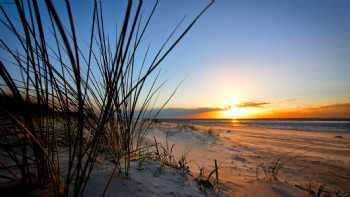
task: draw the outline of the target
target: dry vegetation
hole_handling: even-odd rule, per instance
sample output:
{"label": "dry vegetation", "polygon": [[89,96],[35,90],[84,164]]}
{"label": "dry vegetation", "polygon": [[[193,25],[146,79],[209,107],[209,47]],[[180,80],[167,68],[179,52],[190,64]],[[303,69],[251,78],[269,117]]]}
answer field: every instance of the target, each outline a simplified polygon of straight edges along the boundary
{"label": "dry vegetation", "polygon": [[[154,117],[160,112],[152,110],[155,96],[163,84],[159,82],[158,68],[161,63],[188,32],[198,19],[210,6],[213,2],[209,3],[182,31],[178,33],[182,20],[174,29],[153,57],[147,52],[140,50],[144,34],[147,30],[158,4],[156,1],[151,10],[145,11],[141,0],[136,2],[128,1],[122,21],[119,25],[115,43],[111,43],[104,26],[102,3],[94,1],[91,15],[88,48],[80,47],[76,31],[79,31],[74,24],[74,13],[68,0],[63,2],[66,19],[58,10],[53,1],[24,1],[16,0],[9,5],[16,8],[16,15],[10,14],[6,8],[1,5],[1,29],[8,32],[9,39],[1,38],[0,43],[1,56],[0,65],[0,96],[3,100],[12,102],[1,102],[0,159],[0,173],[1,187],[8,187],[13,190],[20,185],[29,189],[20,195],[35,191],[44,192],[51,196],[82,196],[93,170],[100,155],[108,155],[115,165],[113,172],[107,179],[106,189],[114,175],[128,175],[131,160],[144,149],[141,142],[150,124],[147,118]],[[183,158],[177,167],[186,168],[186,162]],[[160,160],[164,160],[165,156],[158,154]],[[163,107],[170,100],[165,100]],[[36,106],[34,111],[30,106]],[[173,162],[170,157],[168,163]],[[178,36],[174,37],[176,31]]]}

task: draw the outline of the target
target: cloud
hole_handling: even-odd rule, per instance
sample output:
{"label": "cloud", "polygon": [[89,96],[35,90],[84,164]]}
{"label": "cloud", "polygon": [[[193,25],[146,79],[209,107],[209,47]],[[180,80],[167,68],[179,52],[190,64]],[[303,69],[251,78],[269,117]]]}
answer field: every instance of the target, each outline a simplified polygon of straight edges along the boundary
{"label": "cloud", "polygon": [[[350,118],[350,103],[333,103],[335,104],[326,105],[311,107],[303,107],[279,109],[274,110],[256,114],[248,118],[341,118]],[[222,111],[229,109],[227,108],[203,107],[201,108],[166,108],[161,111],[158,117],[166,119],[179,118],[213,118],[222,117]],[[267,105],[272,103],[269,102],[246,102],[238,105],[235,107],[247,108],[252,107],[261,108]]]}
{"label": "cloud", "polygon": [[242,108],[251,107],[264,107],[266,105],[271,104],[268,102],[243,102],[245,103],[241,103],[236,106]]}
{"label": "cloud", "polygon": [[[210,107],[190,108],[166,108],[161,111],[158,116],[160,118],[168,119],[177,118],[210,118],[217,117],[223,111],[228,110],[233,106],[229,106],[224,108],[214,107]],[[269,102],[243,102],[234,107],[238,107],[243,108],[254,107],[259,108],[264,106],[270,104]]]}
{"label": "cloud", "polygon": [[179,118],[190,117],[197,114],[214,112],[224,110],[221,108],[217,108],[204,107],[200,108],[166,108],[161,111],[159,115],[160,118]]}

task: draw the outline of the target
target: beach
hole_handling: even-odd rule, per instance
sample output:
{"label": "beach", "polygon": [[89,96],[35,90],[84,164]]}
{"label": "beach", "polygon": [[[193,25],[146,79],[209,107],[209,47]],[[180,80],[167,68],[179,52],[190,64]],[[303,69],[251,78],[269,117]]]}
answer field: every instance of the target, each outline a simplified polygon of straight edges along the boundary
{"label": "beach", "polygon": [[214,160],[218,160],[219,168],[220,192],[225,196],[256,196],[256,192],[260,192],[262,196],[307,196],[322,189],[325,193],[349,192],[350,184],[350,133],[345,131],[339,132],[283,129],[248,126],[234,126],[218,124],[204,124],[189,122],[161,122],[154,126],[148,136],[150,143],[155,136],[161,143],[175,144],[174,149],[175,155],[179,157],[184,154],[189,161],[190,168],[194,175],[198,174],[200,168],[208,170],[213,168]]}
{"label": "beach", "polygon": [[0,196],[47,197],[112,197],[116,196],[139,197],[187,197],[191,196],[228,197],[350,197],[350,50],[350,0],[327,1],[261,0],[239,1],[226,0],[152,1],[107,1],[77,0],[56,1],[52,0],[38,1],[7,0],[0,3]]}

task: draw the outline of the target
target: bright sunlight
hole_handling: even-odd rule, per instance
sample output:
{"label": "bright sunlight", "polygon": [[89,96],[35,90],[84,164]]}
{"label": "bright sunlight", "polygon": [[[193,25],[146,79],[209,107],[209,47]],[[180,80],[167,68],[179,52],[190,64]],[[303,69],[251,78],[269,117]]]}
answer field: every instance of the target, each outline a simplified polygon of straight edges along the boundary
{"label": "bright sunlight", "polygon": [[225,107],[225,108],[220,115],[223,118],[233,119],[246,118],[250,116],[248,115],[251,115],[256,112],[256,109],[252,108],[242,107],[240,107],[240,104],[244,102],[243,101],[237,97],[232,97],[223,102]]}

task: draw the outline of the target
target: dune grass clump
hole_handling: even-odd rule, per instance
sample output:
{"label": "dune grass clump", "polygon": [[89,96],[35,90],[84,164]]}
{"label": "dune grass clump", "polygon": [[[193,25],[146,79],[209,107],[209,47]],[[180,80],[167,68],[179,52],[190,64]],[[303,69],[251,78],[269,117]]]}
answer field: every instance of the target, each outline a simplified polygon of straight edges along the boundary
{"label": "dune grass clump", "polygon": [[218,140],[220,136],[220,134],[216,132],[216,131],[211,128],[210,127],[207,131],[207,136],[213,138],[214,140]]}
{"label": "dune grass clump", "polygon": [[213,129],[209,128],[207,132],[208,135],[214,137],[215,137],[215,133],[214,133]]}
{"label": "dune grass clump", "polygon": [[[131,160],[142,148],[142,140],[150,124],[147,118],[156,116],[160,110],[152,111],[154,100],[162,85],[159,81],[159,66],[174,48],[189,31],[199,18],[214,2],[210,2],[175,38],[175,33],[180,27],[181,22],[177,25],[153,57],[149,52],[140,49],[145,35],[158,4],[157,0],[150,11],[146,12],[143,1],[128,1],[121,20],[116,26],[118,30],[117,35],[111,35],[105,30],[102,3],[96,0],[92,2],[91,18],[85,21],[89,26],[89,39],[86,45],[79,39],[77,26],[75,24],[75,13],[68,0],[56,2],[51,0],[39,1],[24,1],[16,0],[12,2],[0,7],[0,25],[3,32],[0,42],[0,97],[2,101],[12,101],[0,103],[0,112],[1,122],[0,137],[1,167],[0,171],[1,183],[14,183],[27,186],[32,191],[39,188],[49,196],[82,196],[99,157],[106,154],[113,161],[115,168],[106,184],[107,188],[113,175],[118,174],[128,175]],[[115,43],[111,43],[110,38],[115,36]],[[57,9],[57,4],[61,4],[61,9]],[[160,109],[168,102],[169,98]],[[14,9],[15,13],[9,12]]]}
{"label": "dune grass clump", "polygon": [[[219,187],[219,168],[217,162],[217,160],[214,160],[214,169],[212,170],[207,174],[206,175],[205,170],[203,167],[199,169],[199,173],[197,177],[195,179],[201,191],[206,192],[207,190],[211,190],[218,189]],[[215,174],[215,178],[214,176]]]}
{"label": "dune grass clump", "polygon": [[348,197],[350,196],[350,192],[337,191],[333,191],[328,187],[324,184],[308,182],[310,183],[305,186],[297,184],[295,184],[295,187],[308,193],[310,196],[315,197]]}
{"label": "dune grass clump", "polygon": [[154,158],[152,159],[159,161],[161,165],[162,166],[166,166],[180,170],[181,174],[184,176],[191,175],[191,174],[188,161],[185,153],[184,152],[178,160],[177,160],[174,155],[173,150],[175,146],[175,144],[169,144],[168,140],[168,136],[167,134],[165,141],[165,145],[163,144],[158,142],[154,136],[154,145],[155,149],[154,154]]}
{"label": "dune grass clump", "polygon": [[282,158],[278,158],[277,160],[271,163],[267,164],[263,163],[257,166],[256,171],[256,177],[258,180],[262,177],[259,176],[259,170],[260,168],[263,172],[263,179],[267,181],[277,181],[279,180],[278,176],[281,169],[283,168],[284,164],[281,159]]}

